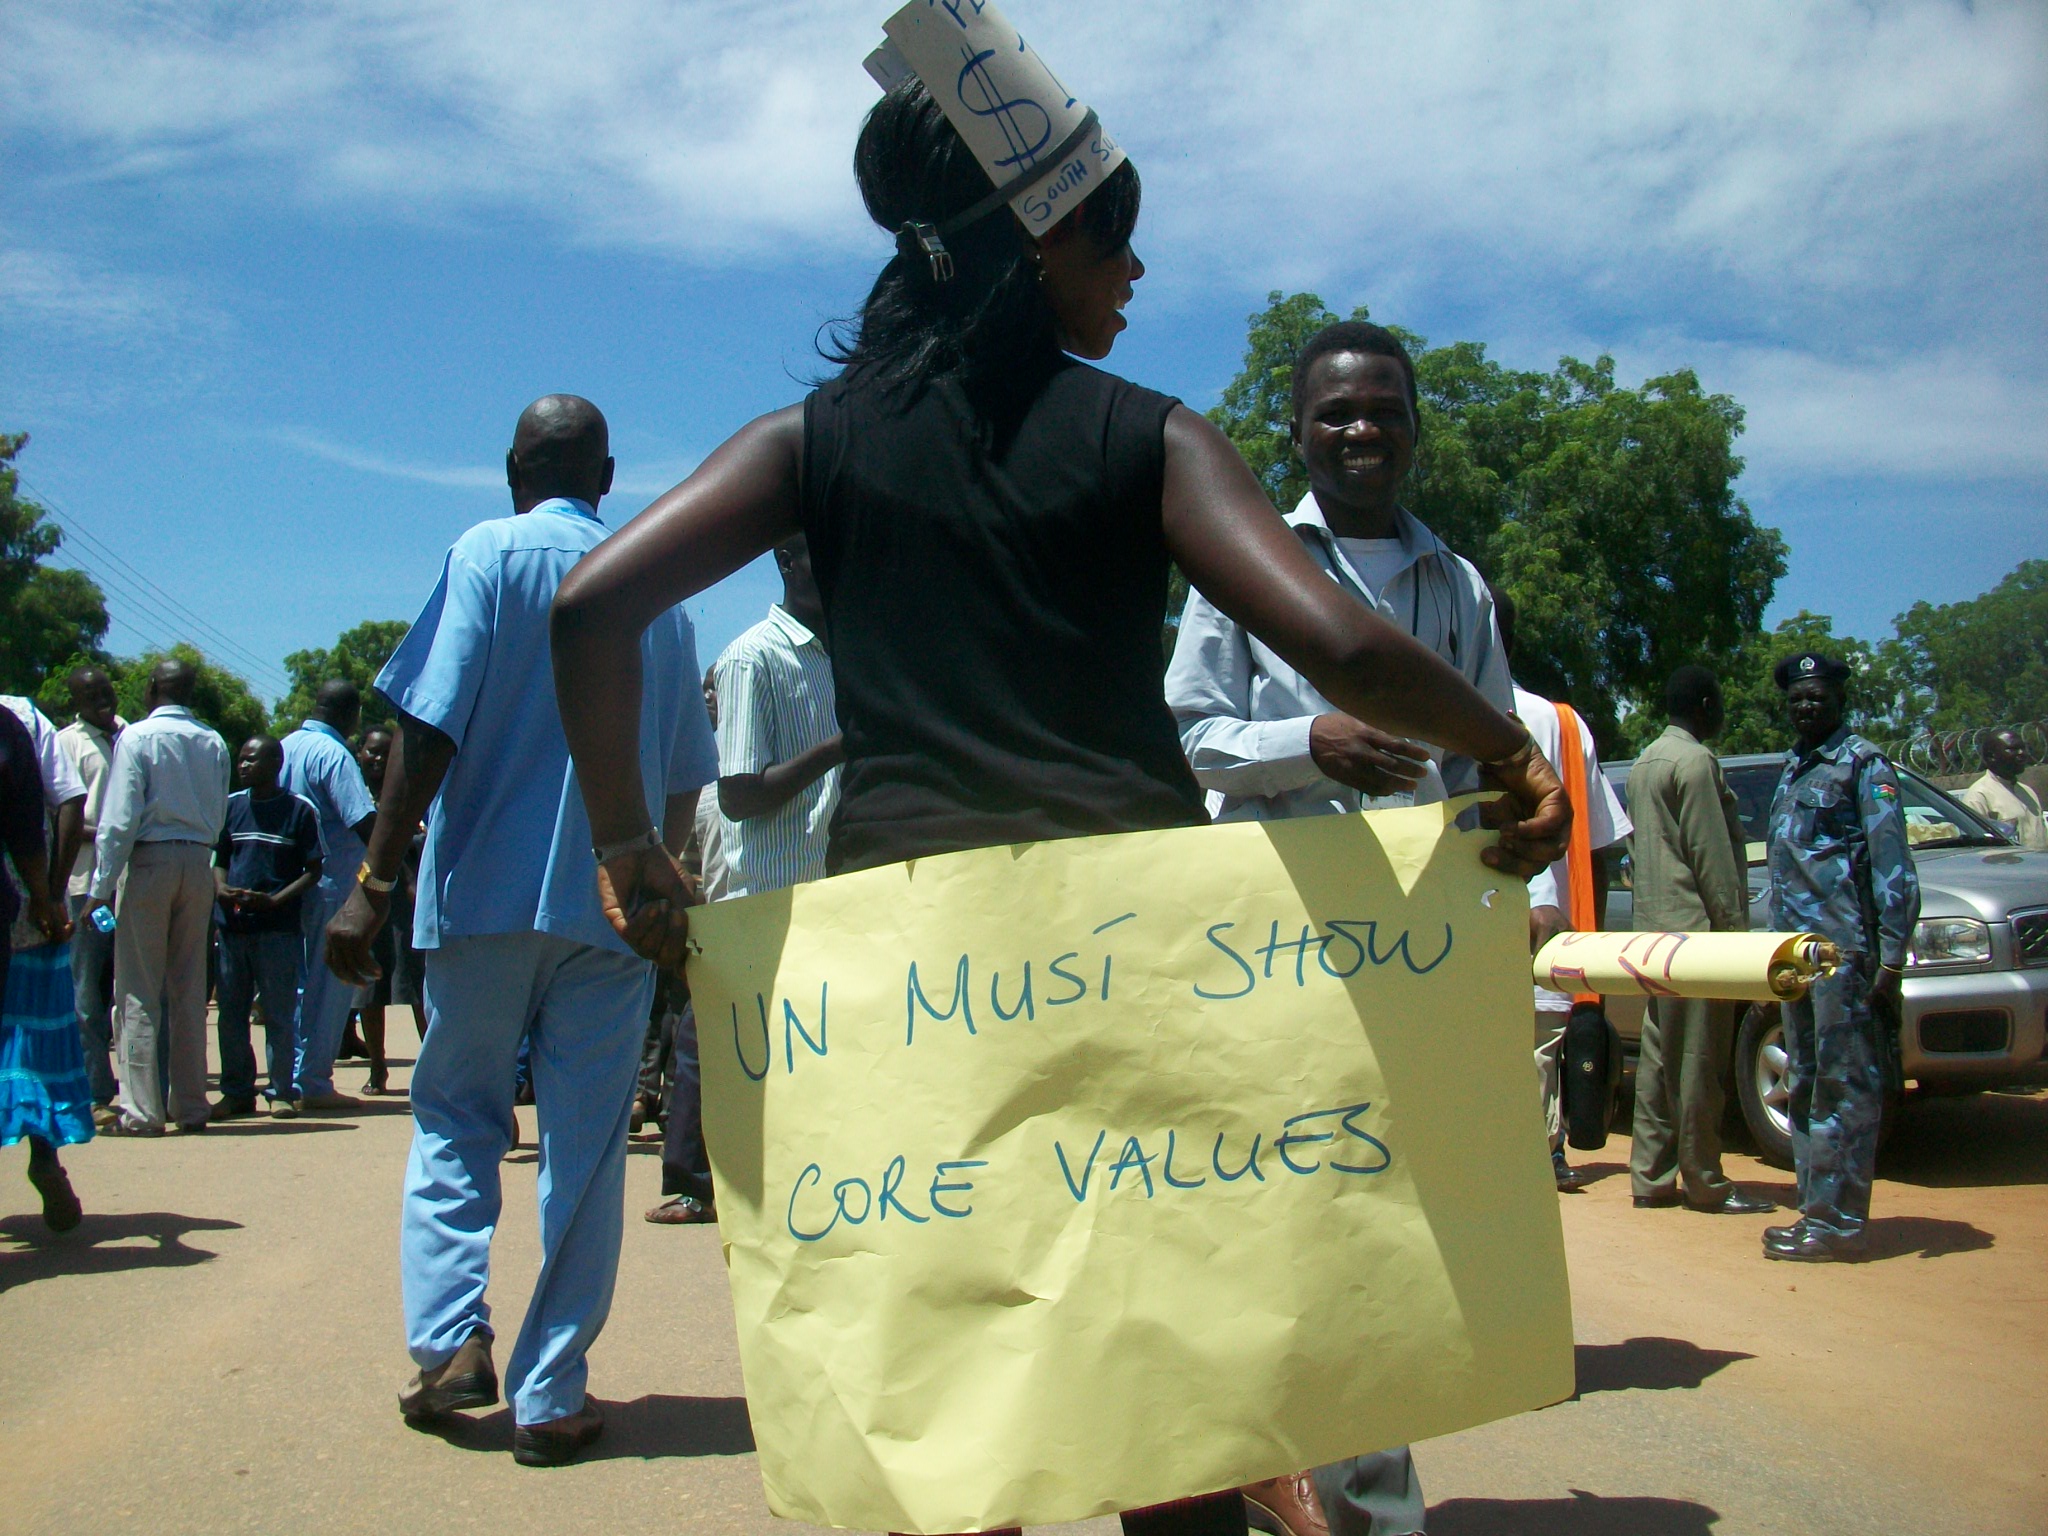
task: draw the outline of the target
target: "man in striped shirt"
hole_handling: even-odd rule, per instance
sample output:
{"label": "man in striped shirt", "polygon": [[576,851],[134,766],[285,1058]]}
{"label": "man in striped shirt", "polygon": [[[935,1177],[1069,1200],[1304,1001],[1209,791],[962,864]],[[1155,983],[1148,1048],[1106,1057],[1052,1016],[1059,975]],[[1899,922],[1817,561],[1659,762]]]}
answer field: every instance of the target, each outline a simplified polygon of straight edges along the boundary
{"label": "man in striped shirt", "polygon": [[784,582],[784,600],[728,647],[714,667],[719,708],[719,804],[727,877],[724,895],[737,897],[825,877],[828,827],[836,805],[840,765],[844,760],[831,663],[819,632],[824,616],[806,541],[801,535],[776,547],[775,557]]}
{"label": "man in striped shirt", "polygon": [[221,1096],[210,1113],[214,1121],[255,1113],[257,1064],[251,1043],[250,1021],[253,1005],[261,997],[266,1035],[267,1096],[273,1105],[294,1095],[293,1025],[303,961],[302,902],[321,876],[324,851],[318,810],[311,801],[282,788],[283,751],[276,738],[260,734],[245,742],[236,756],[236,777],[243,787],[228,798],[225,823],[215,850],[220,972],[216,993]]}

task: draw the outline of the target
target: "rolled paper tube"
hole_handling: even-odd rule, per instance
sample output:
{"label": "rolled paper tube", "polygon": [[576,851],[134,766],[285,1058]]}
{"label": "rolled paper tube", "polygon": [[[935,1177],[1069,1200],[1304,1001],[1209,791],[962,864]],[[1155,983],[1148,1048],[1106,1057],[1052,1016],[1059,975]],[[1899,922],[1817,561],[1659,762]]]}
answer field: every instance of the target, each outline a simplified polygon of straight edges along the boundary
{"label": "rolled paper tube", "polygon": [[1832,972],[1840,960],[1835,946],[1815,935],[1802,933],[1701,933],[1663,932],[1565,932],[1552,939],[1535,957],[1531,967],[1536,984],[1559,991],[1628,995],[1711,998],[1768,1002],[1800,997],[1817,977]]}

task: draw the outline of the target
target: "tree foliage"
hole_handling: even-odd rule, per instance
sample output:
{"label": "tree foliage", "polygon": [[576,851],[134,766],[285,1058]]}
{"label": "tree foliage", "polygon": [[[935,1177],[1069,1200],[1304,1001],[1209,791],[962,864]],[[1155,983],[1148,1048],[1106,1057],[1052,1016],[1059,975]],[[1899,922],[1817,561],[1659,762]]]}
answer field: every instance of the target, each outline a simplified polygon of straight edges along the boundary
{"label": "tree foliage", "polygon": [[344,678],[355,683],[363,695],[362,727],[394,725],[396,716],[388,704],[372,690],[373,681],[411,627],[403,620],[366,620],[341,633],[333,647],[292,652],[283,659],[293,687],[278,704],[274,715],[279,735],[296,728],[311,713],[318,688],[330,680]]}
{"label": "tree foliage", "polygon": [[196,646],[180,641],[167,651],[155,649],[133,658],[113,658],[90,654],[74,654],[51,668],[35,698],[40,708],[60,724],[74,718],[66,678],[76,666],[90,664],[106,671],[114,685],[119,713],[130,722],[144,718],[143,698],[151,671],[161,661],[172,656],[194,665],[199,675],[191,708],[201,721],[221,734],[232,750],[253,735],[268,733],[270,712],[243,677],[208,660]]}
{"label": "tree foliage", "polygon": [[29,440],[26,434],[0,434],[0,693],[34,694],[54,664],[76,653],[96,654],[109,623],[104,594],[88,576],[75,570],[50,567],[42,563],[62,545],[62,530],[48,520],[45,509],[17,494],[18,477],[12,463]]}
{"label": "tree foliage", "polygon": [[[1482,343],[1462,342],[1434,348],[1407,332],[1416,370],[1422,426],[1408,509],[1513,596],[1519,611],[1517,679],[1534,691],[1576,703],[1606,747],[1622,741],[1621,721],[1633,711],[1659,708],[1663,681],[1676,665],[1699,660],[1726,671],[1756,634],[1786,559],[1782,538],[1755,521],[1731,488],[1743,465],[1733,449],[1744,415],[1733,398],[1704,392],[1692,371],[1680,370],[1627,389],[1616,382],[1612,358],[1562,359],[1550,373],[1510,369],[1489,358]],[[1212,413],[1282,509],[1291,509],[1306,487],[1305,473],[1291,447],[1291,359],[1310,335],[1338,317],[1314,295],[1275,293],[1264,311],[1251,317],[1244,366]]]}
{"label": "tree foliage", "polygon": [[1992,589],[1971,600],[1938,606],[1921,601],[1895,620],[1895,637],[1878,647],[1899,700],[1897,735],[1920,729],[1949,730],[2048,718],[2048,559],[2025,560]]}

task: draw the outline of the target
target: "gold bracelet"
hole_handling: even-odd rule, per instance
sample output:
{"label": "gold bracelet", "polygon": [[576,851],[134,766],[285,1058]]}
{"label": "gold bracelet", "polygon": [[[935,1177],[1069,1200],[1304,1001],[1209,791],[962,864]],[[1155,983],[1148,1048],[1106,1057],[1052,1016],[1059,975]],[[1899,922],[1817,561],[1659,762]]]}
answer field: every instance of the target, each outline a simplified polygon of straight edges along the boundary
{"label": "gold bracelet", "polygon": [[370,863],[366,858],[358,870],[357,883],[367,890],[382,894],[388,894],[396,888],[397,878],[386,880],[377,878],[374,874]]}

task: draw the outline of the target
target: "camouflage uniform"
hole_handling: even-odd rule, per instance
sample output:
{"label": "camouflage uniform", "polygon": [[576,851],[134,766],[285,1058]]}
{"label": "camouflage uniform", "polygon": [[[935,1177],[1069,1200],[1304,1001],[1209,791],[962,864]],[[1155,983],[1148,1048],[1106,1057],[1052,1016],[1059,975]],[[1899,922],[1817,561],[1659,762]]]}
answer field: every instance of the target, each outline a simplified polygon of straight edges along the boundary
{"label": "camouflage uniform", "polygon": [[1777,931],[1814,931],[1843,950],[1842,969],[1815,984],[1808,997],[1783,1005],[1789,1065],[1790,1116],[1800,1209],[1809,1225],[1830,1236],[1857,1238],[1867,1220],[1889,1048],[1868,999],[1878,966],[1902,967],[1919,908],[1919,891],[1894,771],[1875,747],[1843,728],[1808,755],[1790,754],[1773,799],[1768,827],[1772,922]]}

